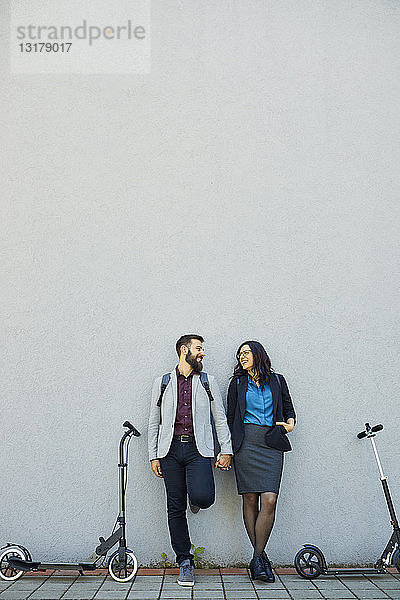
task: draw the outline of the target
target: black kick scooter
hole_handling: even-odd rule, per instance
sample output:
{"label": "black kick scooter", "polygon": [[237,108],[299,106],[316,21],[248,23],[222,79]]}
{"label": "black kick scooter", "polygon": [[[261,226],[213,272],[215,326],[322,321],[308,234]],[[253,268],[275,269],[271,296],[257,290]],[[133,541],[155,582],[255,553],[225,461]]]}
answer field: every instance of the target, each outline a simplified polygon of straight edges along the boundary
{"label": "black kick scooter", "polygon": [[357,436],[360,439],[368,437],[371,441],[378,467],[381,481],[390,516],[393,532],[381,556],[376,562],[373,568],[342,568],[332,569],[328,568],[323,552],[317,546],[306,544],[296,555],[294,561],[294,565],[298,574],[303,578],[312,579],[316,578],[321,575],[363,574],[367,575],[381,573],[385,573],[387,568],[393,566],[400,572],[400,531],[389,489],[387,478],[384,474],[374,439],[376,432],[380,431],[384,428],[381,424],[371,427],[369,423],[365,423],[365,431],[360,432]]}
{"label": "black kick scooter", "polygon": [[102,537],[99,538],[100,543],[96,548],[93,554],[85,561],[77,563],[51,563],[33,562],[28,550],[23,546],[16,544],[8,544],[0,549],[0,577],[7,581],[14,581],[20,578],[27,571],[43,571],[47,569],[64,570],[77,569],[82,576],[83,571],[92,571],[99,567],[99,562],[104,560],[109,550],[118,542],[120,547],[108,558],[108,570],[112,578],[118,582],[128,582],[134,577],[137,571],[137,560],[134,554],[126,545],[126,523],[125,514],[126,502],[127,468],[128,446],[132,436],[140,436],[139,432],[129,421],[125,421],[122,426],[127,428],[122,437],[119,444],[119,513],[112,534],[106,540]]}

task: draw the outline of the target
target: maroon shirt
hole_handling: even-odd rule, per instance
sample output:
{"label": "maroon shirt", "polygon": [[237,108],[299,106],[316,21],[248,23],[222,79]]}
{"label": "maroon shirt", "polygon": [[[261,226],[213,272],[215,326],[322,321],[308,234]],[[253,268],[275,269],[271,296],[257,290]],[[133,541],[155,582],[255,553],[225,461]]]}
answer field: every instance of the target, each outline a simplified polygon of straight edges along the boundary
{"label": "maroon shirt", "polygon": [[194,435],[192,413],[192,385],[193,371],[187,378],[180,374],[178,367],[176,367],[177,383],[177,410],[174,431],[174,435],[180,435],[184,434],[192,436]]}

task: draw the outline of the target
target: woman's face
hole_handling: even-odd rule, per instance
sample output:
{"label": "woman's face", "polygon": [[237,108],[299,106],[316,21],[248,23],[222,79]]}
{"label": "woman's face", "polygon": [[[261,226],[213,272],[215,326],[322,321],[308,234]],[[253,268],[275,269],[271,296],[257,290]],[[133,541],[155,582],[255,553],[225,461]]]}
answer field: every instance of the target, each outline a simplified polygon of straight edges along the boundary
{"label": "woman's face", "polygon": [[252,370],[254,364],[254,360],[252,352],[249,345],[245,344],[240,348],[239,353],[239,360],[242,366],[245,370],[250,371]]}

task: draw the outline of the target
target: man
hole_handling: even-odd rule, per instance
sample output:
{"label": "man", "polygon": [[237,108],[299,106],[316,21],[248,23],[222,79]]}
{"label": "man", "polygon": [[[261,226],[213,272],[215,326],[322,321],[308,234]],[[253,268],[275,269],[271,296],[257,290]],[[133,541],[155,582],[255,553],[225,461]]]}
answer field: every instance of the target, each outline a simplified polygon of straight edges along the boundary
{"label": "man", "polygon": [[168,523],[172,547],[176,554],[176,560],[180,568],[177,582],[184,586],[194,586],[194,563],[186,516],[187,495],[192,512],[210,507],[215,501],[215,487],[212,466],[212,460],[214,456],[214,442],[211,421],[214,420],[216,433],[221,449],[214,466],[225,470],[229,469],[232,452],[230,433],[220,392],[214,378],[202,373],[204,353],[203,338],[198,335],[184,335],[176,342],[176,348],[179,358],[179,363],[172,373],[157,378],[153,386],[148,433],[149,457],[154,474],[163,479],[166,487]]}

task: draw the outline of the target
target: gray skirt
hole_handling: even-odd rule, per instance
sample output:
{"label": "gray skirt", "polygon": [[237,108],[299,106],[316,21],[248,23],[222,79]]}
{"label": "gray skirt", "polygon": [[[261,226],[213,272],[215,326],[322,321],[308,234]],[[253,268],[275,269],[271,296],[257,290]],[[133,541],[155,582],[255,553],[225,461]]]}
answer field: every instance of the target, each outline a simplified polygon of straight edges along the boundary
{"label": "gray skirt", "polygon": [[247,423],[244,426],[245,433],[243,442],[239,450],[234,456],[234,466],[237,484],[238,494],[272,492],[279,494],[279,490],[283,467],[283,452],[265,445],[265,433],[269,428],[266,426],[260,426],[255,424]]}

